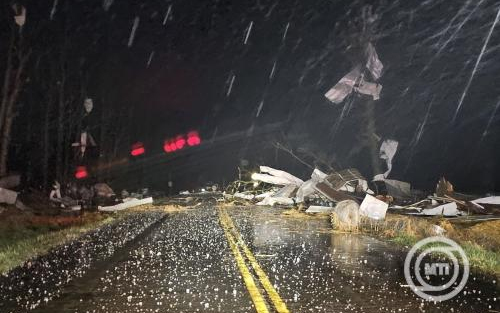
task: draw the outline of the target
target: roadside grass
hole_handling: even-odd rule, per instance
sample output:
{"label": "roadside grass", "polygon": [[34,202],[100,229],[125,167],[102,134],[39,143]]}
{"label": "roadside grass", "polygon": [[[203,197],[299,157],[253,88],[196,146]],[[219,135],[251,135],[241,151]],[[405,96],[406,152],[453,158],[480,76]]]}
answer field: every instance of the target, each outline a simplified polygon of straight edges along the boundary
{"label": "roadside grass", "polygon": [[360,233],[367,234],[387,240],[397,245],[408,249],[421,239],[432,236],[436,236],[436,225],[444,230],[444,236],[457,242],[464,250],[468,258],[472,271],[489,275],[493,275],[500,278],[500,220],[478,222],[474,223],[459,220],[455,221],[442,218],[426,218],[392,214],[387,214],[385,220],[381,221],[375,221],[368,219],[362,219],[360,225],[356,231]]}
{"label": "roadside grass", "polygon": [[7,208],[0,216],[0,275],[5,273],[18,266],[36,257],[47,253],[53,248],[76,239],[82,235],[88,232],[96,229],[134,213],[158,210],[168,213],[183,212],[185,208],[169,205],[158,206],[149,204],[139,206],[122,211],[113,213],[87,212],[80,216],[74,216],[68,217],[43,215],[39,216],[24,213],[12,208]]}
{"label": "roadside grass", "polygon": [[84,215],[76,217],[59,217],[19,215],[14,215],[2,216],[0,223],[0,274],[3,274],[16,267],[37,256],[47,253],[50,249],[75,239],[89,231],[100,227],[115,220],[117,216],[111,215],[105,215],[98,213],[85,213]]}

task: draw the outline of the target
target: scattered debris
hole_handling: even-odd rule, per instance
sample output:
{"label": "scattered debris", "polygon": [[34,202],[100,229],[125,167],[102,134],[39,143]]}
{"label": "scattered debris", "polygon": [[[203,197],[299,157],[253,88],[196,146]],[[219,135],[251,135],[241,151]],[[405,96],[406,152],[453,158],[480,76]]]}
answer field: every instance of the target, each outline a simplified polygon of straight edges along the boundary
{"label": "scattered debris", "polygon": [[367,194],[364,199],[359,208],[360,214],[364,216],[368,217],[372,219],[379,220],[384,219],[388,208],[388,204],[387,203]]}
{"label": "scattered debris", "polygon": [[421,211],[421,215],[432,216],[456,216],[464,214],[462,212],[458,210],[458,205],[454,202],[450,202],[452,203],[449,203],[432,208],[428,209],[424,209]]}
{"label": "scattered debris", "polygon": [[2,188],[0,186],[0,203],[13,204],[15,204],[17,199],[18,193],[14,191],[12,191],[8,189]]}
{"label": "scattered debris", "polygon": [[454,190],[453,185],[443,177],[441,177],[438,182],[436,186],[436,194],[438,197],[442,197],[447,196],[445,195],[452,196],[454,192]]}
{"label": "scattered debris", "polygon": [[125,202],[110,206],[98,206],[98,210],[104,212],[114,212],[124,210],[133,207],[147,204],[151,204],[153,203],[153,199],[154,198],[150,197],[149,198],[139,199],[133,198],[129,198],[122,200]]}

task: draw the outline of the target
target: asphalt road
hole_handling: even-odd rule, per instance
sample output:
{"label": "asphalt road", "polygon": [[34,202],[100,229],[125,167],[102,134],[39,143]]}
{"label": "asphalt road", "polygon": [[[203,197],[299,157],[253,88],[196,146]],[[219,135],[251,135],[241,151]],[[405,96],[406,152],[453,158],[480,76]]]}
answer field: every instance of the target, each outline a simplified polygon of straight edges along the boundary
{"label": "asphalt road", "polygon": [[284,217],[278,209],[244,207],[219,209],[211,204],[187,211],[170,214],[112,255],[63,287],[58,297],[37,307],[34,312],[259,312],[499,312],[498,281],[472,275],[463,293],[451,300],[441,303],[430,303],[419,298],[406,287],[403,272],[404,253],[389,244],[364,236],[332,233],[326,219]]}

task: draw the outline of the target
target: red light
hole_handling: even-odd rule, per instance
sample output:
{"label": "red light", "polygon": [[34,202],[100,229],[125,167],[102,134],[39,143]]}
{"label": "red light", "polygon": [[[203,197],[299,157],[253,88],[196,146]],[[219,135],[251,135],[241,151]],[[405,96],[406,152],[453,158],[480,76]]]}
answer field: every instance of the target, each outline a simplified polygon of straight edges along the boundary
{"label": "red light", "polygon": [[175,142],[175,145],[177,149],[181,149],[185,146],[186,142],[187,141],[183,138],[179,136],[179,138],[178,136]]}
{"label": "red light", "polygon": [[178,149],[175,143],[176,142],[172,142],[169,144],[170,146],[171,151],[176,151]]}
{"label": "red light", "polygon": [[163,147],[164,151],[167,153],[168,153],[172,152],[172,150],[170,146],[170,143],[166,141],[165,140]]}
{"label": "red light", "polygon": [[188,139],[187,140],[188,145],[191,146],[199,145],[201,142],[201,140],[197,131],[192,131],[187,134]]}
{"label": "red light", "polygon": [[145,153],[145,149],[142,143],[138,142],[139,143],[135,143],[132,147],[131,154],[133,156],[137,156],[141,155]]}
{"label": "red light", "polygon": [[85,166],[78,166],[75,173],[75,178],[80,179],[86,178],[88,175],[88,174],[87,170]]}

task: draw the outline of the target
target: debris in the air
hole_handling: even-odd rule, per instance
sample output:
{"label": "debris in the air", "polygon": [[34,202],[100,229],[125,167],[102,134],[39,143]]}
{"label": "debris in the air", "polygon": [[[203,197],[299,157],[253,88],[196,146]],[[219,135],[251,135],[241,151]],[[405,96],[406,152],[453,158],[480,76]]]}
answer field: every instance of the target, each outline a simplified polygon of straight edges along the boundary
{"label": "debris in the air", "polygon": [[88,114],[92,111],[93,107],[93,100],[90,98],[86,98],[84,101],[84,107],[86,114]]}
{"label": "debris in the air", "polygon": [[392,161],[396,153],[398,146],[398,142],[394,140],[390,139],[387,139],[382,142],[380,149],[380,158],[386,161],[387,169],[386,173],[380,174],[375,176],[373,180],[383,180],[388,177],[392,169]]}
{"label": "debris in the air", "polygon": [[139,25],[140,19],[137,15],[134,20],[134,21],[129,38],[128,43],[128,47],[131,47],[133,44],[135,36],[136,31]]}
{"label": "debris in the air", "polygon": [[96,147],[96,143],[94,139],[91,134],[86,131],[82,131],[80,134],[79,142],[72,143],[73,148],[74,147],[79,147],[79,149],[77,154],[81,159],[85,155],[86,149],[88,146],[92,147]]}
{"label": "debris in the air", "polygon": [[357,83],[360,77],[361,73],[361,66],[357,65],[347,74],[334,86],[325,94],[325,97],[329,99],[332,103],[338,104],[342,102],[353,90],[354,87]]}
{"label": "debris in the air", "polygon": [[379,58],[378,57],[377,53],[372,43],[369,43],[366,49],[366,58],[367,56],[366,68],[368,69],[372,76],[374,80],[378,80],[381,76],[382,75],[383,65]]}
{"label": "debris in the air", "polygon": [[371,82],[365,80],[363,76],[362,76],[360,80],[358,85],[354,87],[354,90],[359,93],[366,95],[372,96],[373,100],[379,100],[380,98],[380,93],[382,89],[382,85],[380,84],[375,83]]}
{"label": "debris in the air", "polygon": [[153,199],[154,198],[151,197],[142,199],[131,198],[127,198],[123,200],[125,202],[110,206],[98,206],[98,210],[100,211],[107,212],[112,212],[124,210],[133,207],[153,203]]}
{"label": "debris in the air", "polygon": [[26,19],[26,8],[19,4],[15,3],[12,5],[13,11],[14,9],[15,14],[14,18],[17,25],[22,28],[24,26]]}
{"label": "debris in the air", "polygon": [[388,204],[387,203],[367,194],[364,199],[360,206],[359,210],[361,215],[369,217],[369,218],[377,220],[384,219],[388,208]]}

